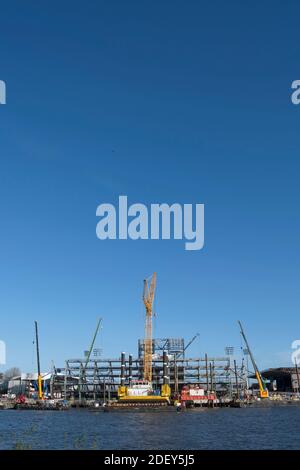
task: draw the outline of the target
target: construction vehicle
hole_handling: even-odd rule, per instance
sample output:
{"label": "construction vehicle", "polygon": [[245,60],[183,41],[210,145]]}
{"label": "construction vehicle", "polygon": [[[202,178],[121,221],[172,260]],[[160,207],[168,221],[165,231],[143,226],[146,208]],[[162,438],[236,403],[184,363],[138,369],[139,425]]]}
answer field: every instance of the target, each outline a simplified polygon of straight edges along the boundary
{"label": "construction vehicle", "polygon": [[168,383],[163,383],[160,396],[153,393],[152,378],[152,360],[153,352],[152,337],[153,305],[156,287],[156,273],[154,272],[150,282],[146,279],[144,280],[143,301],[146,310],[145,327],[144,352],[143,377],[143,381],[133,381],[128,388],[122,381],[118,391],[119,402],[131,404],[135,403],[144,404],[168,404],[170,399],[171,391],[170,387]]}
{"label": "construction vehicle", "polygon": [[42,380],[40,366],[40,361],[39,346],[38,329],[38,325],[36,320],[35,323],[35,327],[36,345],[37,362],[38,374],[38,396],[39,400],[43,400],[44,399],[42,387]]}
{"label": "construction vehicle", "polygon": [[258,368],[253,355],[246,337],[241,323],[239,320],[238,323],[240,327],[240,331],[243,338],[254,369],[255,374],[259,387],[259,394],[260,398],[269,398],[269,393],[264,380]]}
{"label": "construction vehicle", "polygon": [[102,321],[102,318],[99,318],[96,327],[93,337],[92,341],[89,348],[85,353],[86,357],[84,365],[82,367],[82,386],[86,391],[87,392],[89,391],[90,379],[88,375],[86,374],[89,363],[93,349]]}

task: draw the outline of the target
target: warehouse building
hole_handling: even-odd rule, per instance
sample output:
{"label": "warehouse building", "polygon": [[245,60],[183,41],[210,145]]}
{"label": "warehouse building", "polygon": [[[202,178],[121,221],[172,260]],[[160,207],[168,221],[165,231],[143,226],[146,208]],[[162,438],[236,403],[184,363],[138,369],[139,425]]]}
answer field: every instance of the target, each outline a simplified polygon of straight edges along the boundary
{"label": "warehouse building", "polygon": [[269,382],[269,386],[268,386],[271,391],[284,392],[300,392],[300,372],[294,367],[281,367],[279,368],[271,368],[263,371],[261,374],[264,379]]}

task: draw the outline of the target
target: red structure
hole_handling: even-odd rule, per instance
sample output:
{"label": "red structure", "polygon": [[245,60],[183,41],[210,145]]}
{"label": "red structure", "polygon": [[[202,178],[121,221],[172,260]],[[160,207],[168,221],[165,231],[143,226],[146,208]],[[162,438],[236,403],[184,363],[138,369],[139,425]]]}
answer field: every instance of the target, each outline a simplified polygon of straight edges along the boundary
{"label": "red structure", "polygon": [[216,396],[214,392],[211,392],[205,393],[204,389],[198,386],[191,385],[187,385],[185,386],[184,386],[181,392],[181,403],[184,404],[191,404],[200,405],[205,404],[212,403],[216,400]]}

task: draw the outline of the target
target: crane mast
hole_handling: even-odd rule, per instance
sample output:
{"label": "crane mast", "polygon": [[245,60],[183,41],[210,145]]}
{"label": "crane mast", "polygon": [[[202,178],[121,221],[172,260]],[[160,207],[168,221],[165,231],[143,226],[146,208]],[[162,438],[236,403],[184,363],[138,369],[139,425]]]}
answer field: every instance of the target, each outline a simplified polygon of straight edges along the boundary
{"label": "crane mast", "polygon": [[153,305],[156,286],[156,273],[154,272],[151,279],[149,287],[149,282],[146,278],[144,281],[143,300],[145,307],[146,311],[145,328],[144,351],[144,380],[150,382],[151,384],[152,378],[152,329],[153,309]]}

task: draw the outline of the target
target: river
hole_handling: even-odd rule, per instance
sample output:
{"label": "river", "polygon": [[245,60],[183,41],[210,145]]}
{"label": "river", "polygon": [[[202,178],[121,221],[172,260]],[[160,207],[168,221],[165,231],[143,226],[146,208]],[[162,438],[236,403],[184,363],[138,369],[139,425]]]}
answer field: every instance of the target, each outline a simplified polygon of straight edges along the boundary
{"label": "river", "polygon": [[189,449],[300,449],[300,405],[282,407],[234,409],[230,408],[210,409],[196,409],[183,412],[169,411],[130,411],[92,412],[84,409],[64,411],[24,411],[6,410],[0,412],[0,449],[105,449],[109,450],[126,449],[166,450]]}

